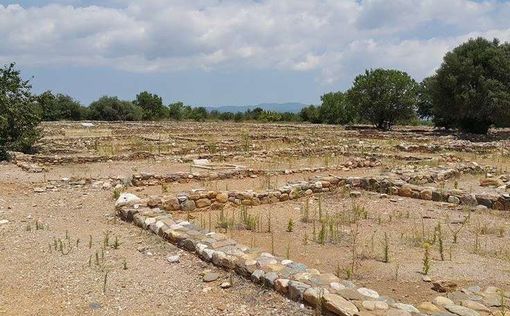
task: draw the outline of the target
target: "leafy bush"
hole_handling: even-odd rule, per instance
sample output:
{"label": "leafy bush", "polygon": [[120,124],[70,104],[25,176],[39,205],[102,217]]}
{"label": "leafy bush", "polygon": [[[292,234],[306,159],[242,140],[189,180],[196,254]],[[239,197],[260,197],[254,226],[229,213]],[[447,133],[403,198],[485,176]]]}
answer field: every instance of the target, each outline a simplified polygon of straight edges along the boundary
{"label": "leafy bush", "polygon": [[41,109],[41,117],[43,121],[73,120],[80,120],[84,118],[86,109],[80,105],[80,103],[71,97],[67,95],[59,94],[55,95],[50,91],[46,91],[35,98]]}
{"label": "leafy bush", "polygon": [[19,71],[14,68],[15,64],[13,63],[0,69],[0,160],[4,160],[8,159],[7,150],[20,151],[26,153],[34,152],[33,144],[39,139],[39,132],[36,126],[40,123],[40,118],[38,108],[31,93],[31,86],[29,82],[22,79]]}
{"label": "leafy bush", "polygon": [[116,97],[103,96],[99,99],[91,103],[89,107],[89,119],[94,120],[119,121],[135,121],[143,119],[144,111],[141,107],[133,104],[132,102],[120,100]]}
{"label": "leafy bush", "polygon": [[135,101],[134,99],[133,104],[142,108],[144,113],[143,114],[143,119],[148,120],[155,120],[162,119],[168,116],[168,109],[163,105],[162,98],[156,94],[152,94],[146,91],[143,91],[137,95]]}

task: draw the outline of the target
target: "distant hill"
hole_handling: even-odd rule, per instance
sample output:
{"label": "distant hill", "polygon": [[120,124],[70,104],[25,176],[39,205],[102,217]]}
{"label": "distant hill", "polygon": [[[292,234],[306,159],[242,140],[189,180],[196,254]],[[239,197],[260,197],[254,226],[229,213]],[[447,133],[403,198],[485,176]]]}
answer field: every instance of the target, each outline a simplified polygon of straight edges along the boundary
{"label": "distant hill", "polygon": [[258,107],[262,108],[264,110],[278,112],[282,113],[287,112],[297,113],[304,107],[308,105],[300,103],[263,103],[258,105],[248,106],[229,106],[207,107],[208,111],[216,110],[220,112],[230,112],[234,113],[239,112],[244,112],[248,110],[252,110]]}

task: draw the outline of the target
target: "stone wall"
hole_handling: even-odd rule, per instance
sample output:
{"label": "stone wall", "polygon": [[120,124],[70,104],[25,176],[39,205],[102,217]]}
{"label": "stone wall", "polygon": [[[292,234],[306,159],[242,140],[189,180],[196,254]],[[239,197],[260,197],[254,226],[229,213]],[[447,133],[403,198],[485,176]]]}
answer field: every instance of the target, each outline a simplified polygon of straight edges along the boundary
{"label": "stone wall", "polygon": [[[190,252],[194,253],[202,259],[228,271],[233,271],[253,282],[274,290],[294,301],[303,302],[313,307],[320,305],[321,311],[343,316],[364,315],[390,315],[409,316],[423,312],[430,314],[439,313],[443,310],[462,316],[479,316],[478,311],[493,312],[498,308],[499,301],[506,304],[510,301],[499,294],[500,289],[489,287],[484,292],[473,287],[458,290],[452,294],[452,299],[440,296],[436,297],[432,302],[424,302],[417,306],[398,302],[391,298],[379,295],[375,290],[358,286],[351,281],[343,280],[330,273],[322,273],[301,263],[279,257],[269,253],[242,245],[222,234],[205,230],[183,220],[174,220],[170,214],[156,207],[149,207],[148,203],[131,194],[124,194],[117,200],[116,209],[119,216],[126,221],[132,222],[137,226],[150,231],[171,243]],[[347,182],[362,185],[363,181],[353,180]],[[316,182],[315,188],[320,191],[324,188]],[[477,298],[475,302],[463,299],[464,297]],[[433,286],[442,286],[439,282]]]}
{"label": "stone wall", "polygon": [[359,168],[370,168],[380,166],[381,162],[377,159],[373,157],[367,157],[365,158],[353,158],[342,164],[337,166],[325,167],[290,169],[273,170],[259,169],[238,169],[199,173],[200,172],[181,172],[171,173],[164,175],[158,175],[150,173],[142,173],[133,175],[132,185],[137,186],[145,186],[158,185],[166,183],[179,182],[188,182],[194,180],[206,181],[228,179],[240,179],[250,177],[256,177],[266,175],[274,176],[279,175],[294,174],[308,172],[322,172],[336,170],[349,170]]}
{"label": "stone wall", "polygon": [[410,184],[400,179],[395,179],[382,176],[372,177],[349,177],[319,176],[309,181],[292,182],[277,189],[263,192],[245,191],[214,191],[196,190],[182,193],[176,196],[153,196],[143,200],[144,205],[154,208],[160,208],[169,212],[178,211],[190,212],[195,210],[216,209],[221,209],[228,203],[252,206],[282,202],[296,199],[316,193],[333,192],[346,189],[351,190],[364,190],[376,192],[383,194],[394,195],[411,198],[471,206],[479,206],[500,210],[510,210],[510,194],[475,194],[460,190],[443,190],[433,187],[426,187]]}

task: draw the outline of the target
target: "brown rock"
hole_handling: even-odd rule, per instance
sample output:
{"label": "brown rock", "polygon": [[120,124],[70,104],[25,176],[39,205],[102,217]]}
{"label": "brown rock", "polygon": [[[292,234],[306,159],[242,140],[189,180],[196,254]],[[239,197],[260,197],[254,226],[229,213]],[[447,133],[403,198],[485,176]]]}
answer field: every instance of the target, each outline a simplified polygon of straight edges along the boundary
{"label": "brown rock", "polygon": [[198,199],[195,203],[197,208],[204,208],[210,206],[212,204],[211,200],[210,200],[206,198],[201,198],[203,199]]}
{"label": "brown rock", "polygon": [[358,308],[353,304],[342,297],[338,295],[334,294],[325,294],[324,297],[325,302],[324,305],[326,309],[330,312],[334,313],[335,315],[348,316],[352,316],[358,313]]}
{"label": "brown rock", "polygon": [[453,282],[449,281],[442,280],[438,280],[438,281],[433,282],[433,287],[431,288],[435,291],[442,293],[450,292],[454,292],[457,288],[457,284]]}
{"label": "brown rock", "polygon": [[225,193],[220,193],[216,195],[216,199],[218,202],[225,203],[228,201],[228,195]]}

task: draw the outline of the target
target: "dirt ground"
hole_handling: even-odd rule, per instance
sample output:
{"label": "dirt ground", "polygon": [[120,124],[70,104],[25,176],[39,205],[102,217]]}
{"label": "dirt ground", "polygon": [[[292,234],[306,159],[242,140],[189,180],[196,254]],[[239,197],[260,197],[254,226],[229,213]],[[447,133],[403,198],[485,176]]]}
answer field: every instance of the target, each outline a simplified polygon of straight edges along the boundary
{"label": "dirt ground", "polygon": [[[115,220],[112,193],[108,191],[88,189],[71,189],[43,193],[35,195],[31,186],[27,184],[30,176],[11,165],[0,165],[0,219],[10,221],[0,226],[0,315],[82,315],[86,314],[121,315],[285,315],[310,314],[308,310],[276,293],[256,286],[246,280],[235,277],[234,287],[222,290],[218,285],[230,277],[227,273],[203,262],[199,259],[161,240],[157,237],[135,229],[132,225]],[[73,248],[65,255],[51,248],[55,238],[66,241],[66,233]],[[111,238],[118,238],[120,245],[117,249],[105,249],[103,257],[101,250],[106,232],[111,232]],[[203,283],[201,274],[207,270],[218,271],[222,276],[219,280],[211,283]],[[166,257],[180,254],[180,263],[169,263]],[[95,262],[95,253],[100,256],[101,268]],[[104,277],[107,271],[106,293],[103,293]],[[36,231],[36,222],[44,227]],[[88,247],[91,236],[92,246]]]}
{"label": "dirt ground", "polygon": [[[354,176],[376,176],[393,168],[409,165],[453,166],[448,162],[440,161],[441,155],[450,155],[464,161],[497,167],[499,175],[506,173],[510,164],[509,145],[504,131],[476,141],[426,128],[399,128],[387,134],[370,129],[350,130],[335,126],[286,124],[164,123],[97,123],[95,128],[84,128],[78,123],[45,123],[39,157],[97,157],[97,161],[86,163],[36,163],[48,170],[41,173],[30,173],[11,163],[0,163],[0,315],[75,315],[79,314],[118,315],[282,315],[313,314],[310,309],[234,275],[234,286],[223,290],[219,284],[231,278],[229,274],[162,240],[118,219],[114,214],[114,188],[83,186],[46,187],[49,182],[71,177],[101,179],[109,178],[129,179],[134,174],[146,172],[162,175],[174,172],[207,172],[189,167],[191,159],[202,158],[268,171],[331,166],[344,163],[354,157],[376,156],[382,166],[275,175],[267,177],[205,181],[192,180],[152,186],[129,187],[124,189],[141,197],[164,194],[170,196],[193,189],[262,191],[283,186],[289,181],[307,180],[317,175]],[[438,296],[430,283],[423,281],[424,242],[432,242],[430,279],[456,282],[460,287],[474,285],[510,288],[510,213],[489,210],[474,211],[450,204],[362,192],[359,198],[351,198],[348,191],[311,196],[308,201],[308,220],[304,220],[305,198],[280,203],[248,207],[245,211],[258,219],[257,229],[247,230],[239,216],[241,207],[229,206],[222,211],[235,225],[225,230],[233,239],[326,272],[331,272],[403,302],[415,304]],[[423,185],[451,189],[457,187],[472,192],[505,193],[507,189],[479,186],[484,174],[464,175],[441,182]],[[194,223],[216,230],[221,211],[204,211],[190,214]],[[209,270],[222,274],[216,282],[204,283],[201,276]],[[123,154],[146,152],[150,158],[117,159]],[[437,240],[437,224],[441,224],[443,259]],[[416,145],[416,149],[403,151],[396,147],[402,143]],[[167,257],[180,255],[179,263],[170,263]],[[175,212],[174,217],[186,219],[189,214]],[[421,145],[437,146],[433,151]],[[324,241],[319,235],[324,229]],[[385,248],[389,249],[386,263]]]}

